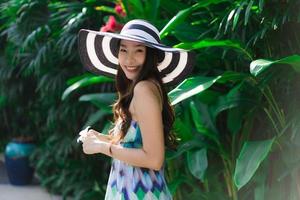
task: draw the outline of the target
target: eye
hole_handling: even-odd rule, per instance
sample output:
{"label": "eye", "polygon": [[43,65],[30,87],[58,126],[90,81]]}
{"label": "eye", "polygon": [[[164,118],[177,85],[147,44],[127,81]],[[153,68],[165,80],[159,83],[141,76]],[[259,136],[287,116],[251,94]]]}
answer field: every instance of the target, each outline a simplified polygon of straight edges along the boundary
{"label": "eye", "polygon": [[144,49],[137,49],[136,51],[139,53],[143,53],[144,51]]}
{"label": "eye", "polygon": [[127,50],[123,48],[120,48],[119,52],[127,52]]}

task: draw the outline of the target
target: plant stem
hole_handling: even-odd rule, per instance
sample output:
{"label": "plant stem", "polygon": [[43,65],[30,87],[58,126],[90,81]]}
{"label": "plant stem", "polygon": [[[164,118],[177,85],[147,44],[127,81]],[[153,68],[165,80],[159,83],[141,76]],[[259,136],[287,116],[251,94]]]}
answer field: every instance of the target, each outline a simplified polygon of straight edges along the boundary
{"label": "plant stem", "polygon": [[231,165],[231,161],[229,160],[227,160],[223,159],[223,160],[225,171],[224,177],[226,182],[227,189],[229,196],[232,200],[238,200],[236,187],[235,187],[234,183],[232,179],[233,170],[231,169],[233,169]]}
{"label": "plant stem", "polygon": [[[271,90],[269,86],[268,85],[267,90],[269,94],[270,100],[271,101],[274,108],[274,111],[277,115],[278,120],[280,123],[282,129],[285,125],[285,120],[283,112],[280,109],[277,102],[276,102]],[[276,109],[276,113],[275,111]]]}
{"label": "plant stem", "polygon": [[280,133],[275,122],[270,113],[265,107],[264,109],[265,113],[266,113],[270,120],[276,132],[276,135],[279,135]]}
{"label": "plant stem", "polygon": [[284,127],[284,117],[281,112],[278,105],[275,100],[269,87],[268,85],[266,88],[266,91],[262,91],[263,94],[267,100],[279,122],[281,126],[281,128]]}

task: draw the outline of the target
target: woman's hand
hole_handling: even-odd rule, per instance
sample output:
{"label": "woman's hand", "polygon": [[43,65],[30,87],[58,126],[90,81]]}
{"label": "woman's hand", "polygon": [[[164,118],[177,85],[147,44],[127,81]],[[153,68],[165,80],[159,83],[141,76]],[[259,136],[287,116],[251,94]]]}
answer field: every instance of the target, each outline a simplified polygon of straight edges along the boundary
{"label": "woman's hand", "polygon": [[89,137],[97,137],[98,139],[99,140],[103,142],[110,142],[111,140],[110,136],[108,135],[103,134],[98,132],[94,130],[89,127],[85,128],[87,129],[82,130],[79,134],[80,135],[77,140],[78,144],[81,140],[82,143],[89,134]]}
{"label": "woman's hand", "polygon": [[108,150],[109,146],[109,144],[105,142],[98,140],[98,139],[94,134],[90,133],[89,132],[87,136],[83,141],[83,145],[82,143],[83,151],[86,154],[90,154],[101,153],[106,154]]}
{"label": "woman's hand", "polygon": [[87,127],[87,128],[81,131],[80,131],[79,135],[80,135],[77,140],[77,142],[82,142],[83,151],[85,154],[89,154],[102,153],[108,155],[109,155],[109,146],[111,145],[108,136],[102,134],[94,130],[89,127]]}

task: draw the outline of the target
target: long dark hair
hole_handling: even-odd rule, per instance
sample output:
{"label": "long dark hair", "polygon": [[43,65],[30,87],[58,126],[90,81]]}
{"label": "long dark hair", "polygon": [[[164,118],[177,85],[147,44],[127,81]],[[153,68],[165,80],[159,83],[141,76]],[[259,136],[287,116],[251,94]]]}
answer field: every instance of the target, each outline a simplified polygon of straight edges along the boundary
{"label": "long dark hair", "polygon": [[[116,126],[117,120],[122,119],[120,130],[121,134],[116,137],[113,137],[113,140],[117,141],[124,138],[131,123],[132,117],[129,111],[129,106],[131,101],[133,97],[133,91],[134,87],[138,82],[151,79],[156,81],[158,83],[161,90],[163,108],[162,110],[162,114],[164,137],[166,147],[173,149],[176,148],[176,138],[174,134],[171,130],[175,119],[174,111],[170,103],[160,75],[157,67],[158,63],[159,50],[154,49],[146,46],[146,56],[145,61],[143,67],[135,81],[129,80],[119,65],[116,77],[116,88],[118,92],[118,99],[113,106],[114,120]],[[113,129],[109,132],[112,136]]]}

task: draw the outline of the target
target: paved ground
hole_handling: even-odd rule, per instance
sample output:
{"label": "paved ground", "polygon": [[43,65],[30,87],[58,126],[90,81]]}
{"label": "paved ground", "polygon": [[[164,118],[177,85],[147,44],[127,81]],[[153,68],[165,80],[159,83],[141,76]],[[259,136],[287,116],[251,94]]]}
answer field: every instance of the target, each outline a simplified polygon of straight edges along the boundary
{"label": "paved ground", "polygon": [[37,185],[23,186],[14,186],[7,184],[0,184],[0,199],[3,200],[58,200],[62,199],[62,198],[48,194],[48,193]]}
{"label": "paved ground", "polygon": [[5,167],[4,162],[3,155],[0,155],[0,200],[61,200],[62,198],[58,196],[49,194],[47,191],[40,187],[37,181],[35,179],[31,185],[23,186],[14,186],[10,184],[7,176]]}

